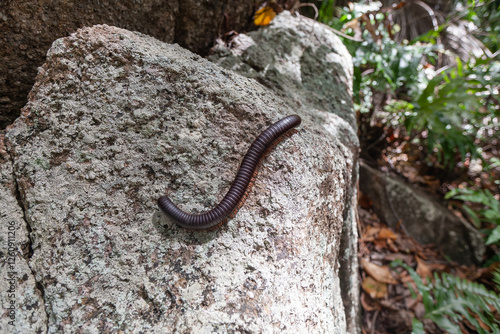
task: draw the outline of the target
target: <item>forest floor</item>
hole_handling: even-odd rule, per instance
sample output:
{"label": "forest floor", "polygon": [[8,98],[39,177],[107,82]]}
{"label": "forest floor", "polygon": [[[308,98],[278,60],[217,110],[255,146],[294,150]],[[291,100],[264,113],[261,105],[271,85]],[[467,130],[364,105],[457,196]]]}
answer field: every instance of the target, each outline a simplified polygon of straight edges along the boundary
{"label": "forest floor", "polygon": [[[358,206],[361,233],[359,244],[360,271],[362,287],[361,296],[363,333],[411,333],[413,317],[423,321],[426,333],[445,333],[432,322],[423,319],[425,312],[424,304],[422,298],[418,293],[412,296],[412,290],[417,291],[415,284],[407,271],[399,267],[392,268],[391,263],[398,259],[415,269],[420,277],[429,279],[436,273],[446,272],[471,281],[479,282],[488,286],[492,283],[491,272],[490,268],[479,268],[473,265],[465,266],[451,261],[432,245],[422,245],[401,231],[395,231],[379,220],[369,207],[364,207],[366,199],[362,197]],[[463,323],[463,333],[472,333],[476,332],[471,324]]]}
{"label": "forest floor", "polygon": [[[424,301],[408,271],[392,262],[398,260],[413,268],[423,281],[434,281],[434,274],[449,273],[462,279],[482,284],[488,289],[495,290],[492,273],[496,268],[500,268],[500,263],[496,262],[487,266],[461,265],[449,259],[433,245],[422,245],[403,232],[403,228],[391,229],[373,212],[371,199],[361,193],[358,202],[359,226],[359,249],[362,316],[362,333],[412,333],[412,319],[418,319],[423,322],[425,333],[446,333],[433,322],[424,318],[425,314]],[[481,189],[487,189],[498,198],[499,194],[498,184],[494,181],[500,179],[500,168],[487,170],[475,165],[479,162],[467,160],[458,164],[453,171],[432,167],[439,164],[429,163],[420,148],[410,143],[409,139],[391,130],[379,128],[378,134],[385,132],[385,139],[376,146],[362,147],[361,157],[385,172],[390,172],[403,177],[410,183],[418,186],[428,192],[442,198],[451,189],[472,186]],[[499,157],[500,140],[493,141],[488,149],[483,150],[483,156],[486,161]],[[462,219],[469,220],[464,211],[460,209],[463,201],[448,201],[448,208]],[[459,324],[462,333],[478,333],[473,325],[466,320]],[[499,250],[489,248],[490,256]]]}

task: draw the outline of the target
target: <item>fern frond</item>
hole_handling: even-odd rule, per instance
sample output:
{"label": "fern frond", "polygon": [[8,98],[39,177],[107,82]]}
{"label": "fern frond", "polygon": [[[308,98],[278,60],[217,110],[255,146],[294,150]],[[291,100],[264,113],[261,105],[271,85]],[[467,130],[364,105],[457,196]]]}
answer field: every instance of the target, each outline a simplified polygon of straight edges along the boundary
{"label": "fern frond", "polygon": [[494,271],[493,276],[493,280],[495,283],[497,287],[497,290],[500,290],[500,268],[498,268]]}
{"label": "fern frond", "polygon": [[[407,270],[414,281],[421,296],[425,307],[425,318],[429,319],[436,323],[441,329],[451,333],[461,333],[459,323],[466,320],[473,326],[478,333],[500,333],[500,319],[497,317],[500,312],[500,296],[494,292],[487,289],[484,285],[468,281],[452,275],[444,273],[440,275],[434,273],[434,282],[425,284],[415,270],[403,263],[397,263]],[[500,272],[498,272],[498,278],[500,281]]]}

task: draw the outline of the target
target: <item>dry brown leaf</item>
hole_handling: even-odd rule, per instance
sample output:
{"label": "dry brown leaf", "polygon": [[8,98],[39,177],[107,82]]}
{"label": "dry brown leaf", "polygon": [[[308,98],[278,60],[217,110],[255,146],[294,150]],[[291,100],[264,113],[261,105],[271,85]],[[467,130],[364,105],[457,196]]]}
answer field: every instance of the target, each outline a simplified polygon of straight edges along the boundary
{"label": "dry brown leaf", "polygon": [[398,259],[402,261],[408,265],[412,266],[414,263],[414,256],[410,254],[396,253],[388,253],[390,254],[386,254],[385,259],[386,261],[390,262],[395,260]]}
{"label": "dry brown leaf", "polygon": [[386,240],[377,239],[372,241],[373,244],[377,250],[382,250],[387,248],[387,245]]}
{"label": "dry brown leaf", "polygon": [[363,281],[362,286],[363,290],[368,294],[369,294],[371,298],[375,299],[382,298],[387,296],[387,284],[374,280],[371,276],[367,276]]}
{"label": "dry brown leaf", "polygon": [[405,272],[401,272],[399,276],[399,280],[403,283],[409,283],[413,285],[413,280],[409,274]]}
{"label": "dry brown leaf", "polygon": [[371,208],[373,204],[373,203],[369,197],[363,194],[362,193],[358,200],[358,203],[362,208],[367,209]]}
{"label": "dry brown leaf", "polygon": [[366,272],[371,276],[377,281],[390,284],[397,284],[398,282],[394,277],[391,272],[387,266],[380,266],[372,263],[362,258],[361,262]]}
{"label": "dry brown leaf", "polygon": [[441,272],[446,271],[446,270],[449,266],[447,264],[443,263],[439,263],[431,262],[433,263],[428,263],[427,265],[432,272],[439,271],[437,272]]}
{"label": "dry brown leaf", "polygon": [[359,26],[359,22],[357,18],[350,21],[345,24],[344,25],[341,31],[341,32],[345,32],[349,29],[351,29],[354,31],[356,31],[361,30]]}
{"label": "dry brown leaf", "polygon": [[379,310],[381,309],[380,304],[379,302],[372,299],[371,299],[367,293],[362,293],[360,298],[363,309],[364,310],[368,312]]}
{"label": "dry brown leaf", "polygon": [[416,256],[417,266],[416,271],[422,279],[431,278],[432,278],[432,272],[428,265],[418,256]]}
{"label": "dry brown leaf", "polygon": [[480,277],[482,273],[476,266],[472,265],[461,265],[455,268],[455,270],[456,276],[461,277],[459,278],[466,279],[472,281],[476,280]]}
{"label": "dry brown leaf", "polygon": [[382,228],[381,228],[379,233],[377,237],[379,239],[390,239],[394,240],[398,239],[398,235],[394,233],[391,229],[384,227]]}
{"label": "dry brown leaf", "polygon": [[404,302],[405,305],[407,309],[411,309],[416,310],[415,307],[420,303],[422,303],[421,299],[422,299],[420,295],[418,294],[417,293],[417,298],[412,298],[414,297],[410,295],[405,297]]}
{"label": "dry brown leaf", "polygon": [[410,253],[414,253],[416,250],[415,244],[409,239],[403,239],[401,238],[396,241],[396,242],[401,252],[409,254]]}
{"label": "dry brown leaf", "polygon": [[394,253],[398,253],[399,251],[399,250],[396,246],[393,240],[391,239],[387,239],[386,242],[387,242],[387,246],[390,250],[390,251]]}
{"label": "dry brown leaf", "polygon": [[412,309],[413,309],[416,317],[420,319],[422,319],[425,315],[425,308],[423,303],[421,302],[417,302],[419,303],[416,303]]}
{"label": "dry brown leaf", "polygon": [[375,240],[376,236],[377,236],[380,230],[380,227],[372,226],[367,226],[363,231],[361,240],[366,242]]}

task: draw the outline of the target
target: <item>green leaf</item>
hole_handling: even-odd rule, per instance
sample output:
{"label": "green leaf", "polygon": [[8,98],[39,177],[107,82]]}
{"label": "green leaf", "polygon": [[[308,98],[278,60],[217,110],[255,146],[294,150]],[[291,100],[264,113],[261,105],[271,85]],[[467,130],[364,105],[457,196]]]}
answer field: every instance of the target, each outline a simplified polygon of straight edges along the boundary
{"label": "green leaf", "polygon": [[425,334],[425,329],[424,331],[423,323],[415,318],[413,318],[412,321],[412,334]]}
{"label": "green leaf", "polygon": [[327,1],[323,1],[321,5],[319,10],[318,21],[323,23],[327,23],[333,19],[334,17],[335,1],[333,0],[325,0]]}
{"label": "green leaf", "polygon": [[477,228],[481,227],[481,222],[486,222],[495,225],[489,233],[489,236],[486,241],[487,245],[499,242],[498,241],[498,226],[500,226],[500,201],[497,200],[489,190],[475,190],[466,188],[461,190],[457,188],[449,192],[445,195],[445,199],[453,198],[467,202],[470,202],[482,205],[484,207],[478,210],[470,208],[468,205],[464,204],[462,208],[467,214]]}
{"label": "green leaf", "polygon": [[487,203],[487,200],[484,194],[480,192],[476,192],[474,193],[468,194],[464,194],[455,196],[455,198],[463,201],[467,201],[475,203],[483,204]]}
{"label": "green leaf", "polygon": [[492,230],[487,239],[485,244],[488,245],[492,244],[497,243],[500,241],[500,226],[498,226]]}
{"label": "green leaf", "polygon": [[494,209],[490,209],[482,211],[482,215],[484,216],[485,220],[491,222],[495,224],[500,225],[500,211],[496,208]]}
{"label": "green leaf", "polygon": [[465,211],[476,228],[480,228],[481,226],[481,219],[480,219],[478,214],[474,210],[467,206],[463,206],[464,211]]}

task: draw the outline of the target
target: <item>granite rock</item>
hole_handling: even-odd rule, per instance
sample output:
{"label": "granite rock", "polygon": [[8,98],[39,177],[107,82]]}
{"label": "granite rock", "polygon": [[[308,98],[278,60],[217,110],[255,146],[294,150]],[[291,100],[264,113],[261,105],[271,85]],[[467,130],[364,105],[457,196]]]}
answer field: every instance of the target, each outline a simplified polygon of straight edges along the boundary
{"label": "granite rock", "polygon": [[[351,318],[357,314],[357,306],[343,300],[347,296],[357,296],[356,226],[353,213],[357,166],[357,142],[348,116],[291,107],[287,98],[251,79],[222,68],[176,45],[169,45],[142,34],[104,25],[80,30],[53,43],[20,118],[6,132],[6,143],[18,205],[18,219],[27,235],[29,231],[28,254],[23,256],[28,266],[34,298],[43,299],[44,308],[33,309],[31,321],[43,310],[42,325],[17,322],[15,332],[26,333],[25,328],[43,328],[50,333],[80,329],[86,332],[162,332],[166,329],[178,332],[220,333],[323,332],[341,333],[357,331]],[[244,153],[255,136],[275,121],[291,113],[298,113],[304,118],[298,133],[282,142],[263,163],[252,192],[236,216],[220,229],[212,232],[197,233],[177,227],[157,209],[156,198],[166,193],[186,211],[201,212],[218,203],[232,181]]]}

